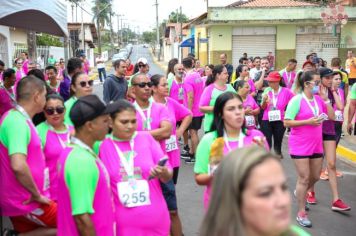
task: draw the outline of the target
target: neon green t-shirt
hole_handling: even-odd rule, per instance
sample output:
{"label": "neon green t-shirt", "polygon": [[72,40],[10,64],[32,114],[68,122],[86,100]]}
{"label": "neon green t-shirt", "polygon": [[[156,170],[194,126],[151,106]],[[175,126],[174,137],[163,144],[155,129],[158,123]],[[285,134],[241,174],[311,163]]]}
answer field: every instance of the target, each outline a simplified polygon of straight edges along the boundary
{"label": "neon green t-shirt", "polygon": [[8,150],[9,157],[10,156],[17,153],[27,155],[28,146],[30,142],[31,136],[31,131],[25,117],[18,111],[14,109],[9,112],[9,114],[5,118],[2,123],[0,129],[0,141]]}
{"label": "neon green t-shirt", "polygon": [[68,125],[74,126],[70,118],[70,112],[74,104],[77,100],[78,99],[74,96],[71,97],[71,98],[66,101],[64,105],[65,105],[66,112],[65,113],[64,119],[64,123]]}
{"label": "neon green t-shirt", "polygon": [[350,97],[350,98],[354,100],[356,100],[356,84],[355,82],[351,88]]}
{"label": "neon green t-shirt", "polygon": [[70,153],[66,160],[64,168],[64,178],[70,194],[72,210],[72,215],[76,215],[83,214],[87,213],[92,214],[94,213],[93,204],[96,190],[99,179],[99,170],[98,170],[95,157],[85,149],[78,146],[73,146],[73,149]]}

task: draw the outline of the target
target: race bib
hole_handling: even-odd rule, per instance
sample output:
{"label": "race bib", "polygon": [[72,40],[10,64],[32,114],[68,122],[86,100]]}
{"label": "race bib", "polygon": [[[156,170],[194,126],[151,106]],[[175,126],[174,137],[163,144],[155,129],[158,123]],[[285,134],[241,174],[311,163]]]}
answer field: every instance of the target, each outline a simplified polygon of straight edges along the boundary
{"label": "race bib", "polygon": [[133,207],[137,207],[141,206],[150,205],[151,204],[150,200],[150,196],[148,182],[145,180],[134,180],[134,184],[130,183],[130,181],[118,183],[118,189],[120,202],[126,207],[130,208]]}
{"label": "race bib", "polygon": [[335,113],[335,121],[343,122],[344,120],[342,111],[338,110],[336,110]]}
{"label": "race bib", "polygon": [[44,182],[43,191],[45,191],[49,189],[50,185],[49,169],[48,167],[44,169]]}
{"label": "race bib", "polygon": [[166,148],[166,152],[170,152],[178,149],[178,147],[176,137],[175,135],[171,135],[170,138],[165,141]]}
{"label": "race bib", "polygon": [[247,127],[255,126],[255,120],[254,116],[245,116],[245,122]]}
{"label": "race bib", "polygon": [[180,87],[179,90],[178,94],[178,98],[179,100],[183,100],[184,98],[184,91],[182,87]]}
{"label": "race bib", "polygon": [[281,119],[281,111],[279,110],[272,110],[274,111],[269,111],[268,114],[268,118],[270,122],[276,121],[280,121]]}

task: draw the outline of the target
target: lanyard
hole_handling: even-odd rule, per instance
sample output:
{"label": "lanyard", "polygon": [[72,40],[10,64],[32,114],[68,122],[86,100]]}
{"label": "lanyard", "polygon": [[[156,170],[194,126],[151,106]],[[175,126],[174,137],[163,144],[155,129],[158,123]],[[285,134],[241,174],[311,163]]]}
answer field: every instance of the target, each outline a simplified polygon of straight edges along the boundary
{"label": "lanyard", "polygon": [[153,102],[149,101],[149,105],[147,109],[147,115],[146,117],[142,109],[137,103],[135,100],[134,105],[136,109],[140,115],[142,119],[143,123],[143,128],[147,130],[151,130],[151,113],[152,103]]}
{"label": "lanyard", "polygon": [[319,107],[317,103],[317,102],[313,96],[314,106],[314,108],[309,101],[309,100],[303,92],[303,95],[302,95],[309,107],[313,113],[316,118],[319,114]]}
{"label": "lanyard", "polygon": [[97,156],[93,150],[87,145],[77,138],[75,137],[71,137],[71,143],[76,145],[84,149],[90,153],[93,157],[95,157],[96,160],[98,160]]}
{"label": "lanyard", "polygon": [[65,125],[67,130],[67,137],[64,143],[60,136],[54,128],[54,127],[49,124],[48,124],[47,120],[46,123],[49,127],[51,131],[53,131],[56,135],[60,144],[63,147],[61,148],[65,148],[66,147],[66,143],[69,143],[70,139],[70,131],[68,125]]}
{"label": "lanyard", "polygon": [[111,136],[111,140],[114,147],[117,153],[124,168],[129,178],[134,178],[134,142],[134,138],[131,138],[130,142],[131,154],[127,160],[122,152],[118,146],[114,141],[113,136]]}
{"label": "lanyard", "polygon": [[5,85],[0,84],[0,87],[3,88],[6,93],[10,98],[13,103],[16,104],[16,102],[14,94],[12,94],[3,86]]}
{"label": "lanyard", "polygon": [[[238,148],[242,148],[244,143],[244,139],[245,135],[244,135],[242,130],[240,130],[240,132],[238,140]],[[224,141],[227,148],[229,152],[232,150],[232,149],[229,143],[228,138],[226,131],[224,131]]]}
{"label": "lanyard", "polygon": [[32,120],[28,114],[25,110],[24,108],[17,104],[15,108],[17,110],[28,120],[32,122],[31,123],[33,126]]}
{"label": "lanyard", "polygon": [[273,89],[272,90],[272,100],[273,106],[276,110],[277,107],[276,106],[278,101],[278,97],[281,91],[281,87],[280,86],[276,95]]}
{"label": "lanyard", "polygon": [[289,74],[286,70],[285,72],[287,77],[288,84],[290,84],[292,76],[292,72],[289,72]]}

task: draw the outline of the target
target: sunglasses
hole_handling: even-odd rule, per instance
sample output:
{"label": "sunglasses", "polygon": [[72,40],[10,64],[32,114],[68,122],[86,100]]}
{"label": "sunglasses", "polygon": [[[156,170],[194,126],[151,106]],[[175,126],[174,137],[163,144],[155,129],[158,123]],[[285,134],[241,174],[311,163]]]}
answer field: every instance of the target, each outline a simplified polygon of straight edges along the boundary
{"label": "sunglasses", "polygon": [[137,86],[141,88],[145,88],[147,85],[150,89],[153,85],[153,84],[154,83],[150,82],[145,83],[147,82],[143,82],[141,83],[136,83],[131,85],[136,86]]}
{"label": "sunglasses", "polygon": [[138,65],[139,68],[144,67],[147,65],[141,64]]}
{"label": "sunglasses", "polygon": [[55,108],[51,107],[47,107],[49,108],[45,108],[45,110],[44,110],[47,115],[54,115],[55,113],[60,114],[64,113],[65,108],[63,107],[57,107]]}
{"label": "sunglasses", "polygon": [[93,82],[95,81],[91,80],[88,80],[90,81],[82,81],[78,84],[83,88],[86,87],[88,84],[91,88],[93,86]]}

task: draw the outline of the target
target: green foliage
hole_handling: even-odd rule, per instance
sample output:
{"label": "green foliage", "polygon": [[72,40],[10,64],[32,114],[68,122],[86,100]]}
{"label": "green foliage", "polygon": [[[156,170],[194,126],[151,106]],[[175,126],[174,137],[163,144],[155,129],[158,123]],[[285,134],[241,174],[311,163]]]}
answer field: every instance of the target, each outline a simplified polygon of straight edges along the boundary
{"label": "green foliage", "polygon": [[183,13],[171,12],[171,14],[169,16],[169,22],[172,23],[176,23],[178,19],[178,23],[179,22],[185,23],[189,21],[189,18],[184,14]]}
{"label": "green foliage", "polygon": [[50,46],[63,47],[63,43],[59,40],[59,37],[53,36],[48,34],[42,33],[41,35],[37,35],[36,38],[36,42],[38,46]]}
{"label": "green foliage", "polygon": [[154,44],[156,41],[156,29],[152,31],[146,31],[142,33],[142,39],[145,43]]}
{"label": "green foliage", "polygon": [[[111,3],[112,5],[112,0],[93,0],[93,4],[95,5],[91,9],[93,13],[95,18],[98,17],[99,19],[100,28],[104,28],[106,25],[110,25],[110,15],[112,12]],[[99,16],[98,14],[99,11]]]}

